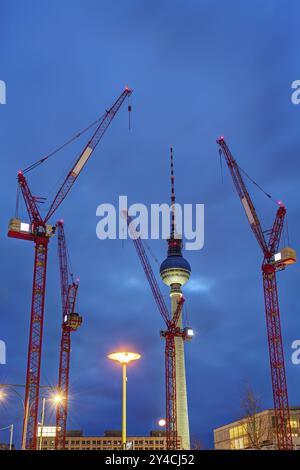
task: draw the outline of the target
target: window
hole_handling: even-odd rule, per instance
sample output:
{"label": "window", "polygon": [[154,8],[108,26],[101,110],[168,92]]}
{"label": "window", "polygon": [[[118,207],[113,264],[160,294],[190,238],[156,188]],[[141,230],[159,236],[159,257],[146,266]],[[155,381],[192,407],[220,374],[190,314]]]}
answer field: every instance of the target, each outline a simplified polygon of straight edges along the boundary
{"label": "window", "polygon": [[236,450],[238,449],[242,449],[246,448],[249,444],[249,442],[247,434],[247,423],[239,425],[233,427],[229,429],[230,443],[231,450],[232,449]]}
{"label": "window", "polygon": [[298,437],[298,423],[297,418],[291,418],[290,420],[290,424],[292,433],[292,437]]}
{"label": "window", "polygon": [[229,432],[230,436],[230,439],[237,438],[243,436],[247,434],[247,425],[245,424],[241,425],[235,426],[231,428],[230,428]]}
{"label": "window", "polygon": [[296,418],[291,418],[290,421],[290,425],[292,429],[297,429],[298,427],[298,423]]}
{"label": "window", "polygon": [[244,449],[244,439],[242,438],[232,439],[230,445],[232,450],[237,450]]}

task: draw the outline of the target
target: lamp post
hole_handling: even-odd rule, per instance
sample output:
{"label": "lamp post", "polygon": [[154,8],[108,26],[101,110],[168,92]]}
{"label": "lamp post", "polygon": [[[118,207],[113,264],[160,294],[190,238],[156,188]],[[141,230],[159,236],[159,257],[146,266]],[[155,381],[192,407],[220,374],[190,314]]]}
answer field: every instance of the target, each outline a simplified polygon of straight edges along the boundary
{"label": "lamp post", "polygon": [[[11,425],[3,427],[4,428],[0,428],[0,431],[3,431],[9,429],[10,436],[9,443],[9,450],[12,450],[13,436],[14,425],[12,423]],[[0,398],[1,401],[3,399],[3,395],[1,393]]]}
{"label": "lamp post", "polygon": [[[0,401],[1,401],[6,398],[6,394],[3,390],[7,388],[15,393],[18,397],[21,400],[24,411],[25,417],[25,424],[27,424],[29,410],[28,409],[28,402],[26,405],[22,396],[15,387],[23,387],[22,385],[16,384],[0,384]],[[22,439],[22,443],[21,447],[23,451],[25,448],[25,446],[24,435]],[[13,424],[12,426],[10,435],[11,435],[10,441],[12,441],[13,428]],[[11,445],[10,443],[10,447],[11,449]]]}
{"label": "lamp post", "polygon": [[126,441],[127,437],[126,432],[126,392],[127,378],[126,374],[127,370],[127,364],[133,361],[140,359],[141,355],[137,353],[131,352],[115,352],[108,355],[109,359],[119,362],[122,366],[122,449],[126,451]]}
{"label": "lamp post", "polygon": [[14,426],[12,423],[10,426],[10,437],[9,450],[12,450],[13,436]]}
{"label": "lamp post", "polygon": [[62,402],[64,398],[63,397],[62,395],[58,394],[56,394],[49,398],[45,398],[45,396],[42,401],[42,409],[41,420],[40,431],[39,446],[39,450],[42,450],[43,432],[44,428],[45,416],[45,412],[46,402],[48,401],[54,403],[56,406]]}
{"label": "lamp post", "polygon": [[[13,436],[14,425],[12,424],[8,426],[1,429],[2,430],[9,429],[10,431],[10,435],[9,450],[12,450],[12,446]],[[0,402],[5,400],[6,395],[5,394],[0,388]]]}
{"label": "lamp post", "polygon": [[[29,413],[30,412],[29,405],[29,400],[27,400],[26,404],[25,402],[22,395],[18,392],[17,388],[25,388],[25,386],[26,385],[22,384],[0,383],[0,401],[6,398],[6,393],[2,390],[8,389],[14,392],[18,397],[21,400],[24,411],[24,431],[22,437],[22,441],[21,448],[22,450],[26,450],[26,442],[27,428]],[[48,389],[53,390],[54,388],[55,387],[42,385],[39,387],[42,389]]]}

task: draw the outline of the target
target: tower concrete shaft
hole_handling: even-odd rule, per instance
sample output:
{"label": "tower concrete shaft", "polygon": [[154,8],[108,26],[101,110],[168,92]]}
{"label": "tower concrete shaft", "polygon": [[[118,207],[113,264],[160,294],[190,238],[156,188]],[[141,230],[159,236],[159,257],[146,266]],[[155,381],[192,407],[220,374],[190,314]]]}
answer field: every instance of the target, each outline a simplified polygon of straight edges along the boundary
{"label": "tower concrete shaft", "polygon": [[[185,335],[182,326],[182,310],[177,314],[176,314],[182,295],[181,287],[188,281],[191,273],[191,268],[188,262],[182,255],[182,242],[181,235],[176,232],[175,209],[174,167],[173,154],[172,146],[170,150],[171,172],[171,225],[170,236],[168,240],[168,250],[167,257],[162,263],[160,267],[160,275],[163,282],[170,287],[171,305],[171,317],[175,320],[171,323],[167,320],[169,332],[174,340],[173,345],[173,380],[174,400],[176,400],[176,409],[174,405],[173,425],[176,429],[174,433],[181,437],[181,444],[183,449],[190,450],[189,424],[187,398],[185,365],[184,344]],[[167,369],[167,383],[170,376]]]}
{"label": "tower concrete shaft", "polygon": [[[175,337],[174,342],[175,340],[176,382],[177,415],[177,428],[178,436],[181,436],[182,448],[186,450],[190,450],[190,441],[189,424],[188,407],[187,396],[186,379],[185,362],[184,339],[181,337]],[[173,316],[177,308],[181,295],[181,291],[176,285],[176,290],[173,290],[171,285],[171,312]],[[178,325],[182,329],[182,316],[181,314]]]}

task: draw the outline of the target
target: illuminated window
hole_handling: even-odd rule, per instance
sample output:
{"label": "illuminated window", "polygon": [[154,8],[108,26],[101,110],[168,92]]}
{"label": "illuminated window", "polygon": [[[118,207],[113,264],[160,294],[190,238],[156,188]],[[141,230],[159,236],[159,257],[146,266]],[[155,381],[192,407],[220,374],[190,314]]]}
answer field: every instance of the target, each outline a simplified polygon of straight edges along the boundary
{"label": "illuminated window", "polygon": [[[56,435],[56,427],[54,426],[44,426],[43,429],[42,436],[45,437],[55,437]],[[41,435],[41,428],[42,428],[39,424],[38,429],[37,436],[40,437]]]}
{"label": "illuminated window", "polygon": [[248,446],[249,442],[247,434],[247,427],[246,423],[241,425],[235,426],[229,429],[230,442],[230,446],[232,450],[244,449]]}
{"label": "illuminated window", "polygon": [[238,438],[243,436],[247,435],[247,425],[245,424],[241,425],[240,425],[230,428],[229,432],[230,436],[230,439]]}
{"label": "illuminated window", "polygon": [[291,420],[290,418],[290,425],[292,429],[297,429],[298,427],[298,422],[296,418],[292,418]]}

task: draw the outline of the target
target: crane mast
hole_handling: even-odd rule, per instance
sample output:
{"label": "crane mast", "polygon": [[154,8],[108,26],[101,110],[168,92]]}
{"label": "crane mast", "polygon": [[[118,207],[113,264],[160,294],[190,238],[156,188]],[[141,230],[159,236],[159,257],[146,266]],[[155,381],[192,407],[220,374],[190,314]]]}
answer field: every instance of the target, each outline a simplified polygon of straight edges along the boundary
{"label": "crane mast", "polygon": [[35,245],[32,297],[30,319],[30,329],[28,351],[25,396],[25,410],[23,422],[22,448],[36,449],[39,400],[39,390],[43,331],[46,279],[48,247],[50,237],[53,235],[53,228],[45,224],[41,216],[36,202],[36,198],[32,195],[26,179],[21,171],[18,174],[18,181],[25,203],[31,223],[23,227],[21,222],[17,219],[12,221],[9,228],[8,236],[26,240],[34,241]]}
{"label": "crane mast", "polygon": [[32,241],[35,243],[35,252],[31,310],[27,367],[25,397],[25,407],[22,437],[22,448],[36,450],[39,400],[39,391],[41,360],[44,313],[46,285],[47,257],[49,240],[54,234],[56,228],[47,223],[65,198],[109,126],[126,98],[131,95],[132,90],[126,87],[112,106],[105,114],[88,143],[83,150],[58,191],[45,218],[42,218],[37,205],[37,198],[32,195],[27,181],[21,170],[18,174],[18,184],[22,193],[29,217],[29,223],[23,223],[18,217],[12,218],[9,224],[8,237]]}
{"label": "crane mast", "polygon": [[229,149],[225,141],[223,135],[216,140],[224,156],[237,191],[242,203],[251,228],[263,252],[262,272],[268,342],[270,367],[271,373],[276,428],[277,448],[283,450],[288,450],[293,448],[286,376],[282,335],[281,331],[280,314],[276,276],[277,271],[285,268],[286,265],[295,262],[296,258],[294,250],[288,249],[289,253],[293,252],[291,256],[285,258],[280,255],[276,261],[276,255],[279,245],[284,223],[286,212],[286,208],[280,203],[268,241],[266,241],[260,222],[250,196],[247,190],[238,166]]}
{"label": "crane mast", "polygon": [[59,373],[58,382],[58,393],[60,397],[60,401],[57,406],[56,413],[56,425],[55,450],[65,450],[65,445],[68,409],[69,389],[70,358],[71,348],[71,332],[75,331],[82,325],[82,317],[78,315],[75,311],[76,302],[78,290],[78,282],[74,282],[68,266],[67,247],[63,221],[57,222],[58,246],[58,253],[60,273],[62,308],[62,330],[60,348]]}

